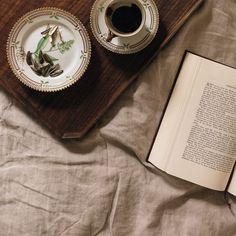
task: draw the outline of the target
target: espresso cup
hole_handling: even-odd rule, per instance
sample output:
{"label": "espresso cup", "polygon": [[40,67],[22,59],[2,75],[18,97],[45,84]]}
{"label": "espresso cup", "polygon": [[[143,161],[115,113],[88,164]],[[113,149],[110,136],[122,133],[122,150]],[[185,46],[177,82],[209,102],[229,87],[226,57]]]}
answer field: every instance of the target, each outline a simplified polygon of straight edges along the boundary
{"label": "espresso cup", "polygon": [[145,22],[145,11],[143,6],[140,1],[141,0],[110,0],[110,1],[105,11],[105,21],[109,31],[108,34],[107,41],[110,42],[113,38],[118,37],[131,37],[137,34],[144,28]]}

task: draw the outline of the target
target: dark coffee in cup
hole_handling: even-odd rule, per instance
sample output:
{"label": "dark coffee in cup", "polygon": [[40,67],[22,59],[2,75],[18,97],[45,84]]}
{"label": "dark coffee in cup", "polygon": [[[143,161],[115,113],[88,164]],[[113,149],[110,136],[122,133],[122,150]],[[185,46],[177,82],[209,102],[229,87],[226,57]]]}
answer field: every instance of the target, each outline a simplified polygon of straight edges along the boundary
{"label": "dark coffee in cup", "polygon": [[132,36],[136,34],[144,27],[145,17],[145,11],[143,6],[140,0],[110,0],[110,3],[106,9],[105,18],[106,23],[109,30],[107,41],[111,41],[114,37],[128,37]]}
{"label": "dark coffee in cup", "polygon": [[119,7],[113,11],[110,8],[111,17],[110,15],[112,25],[113,25],[115,29],[122,33],[131,33],[136,31],[140,26],[142,22],[142,13],[139,7],[135,4],[130,4],[130,6],[121,6]]}

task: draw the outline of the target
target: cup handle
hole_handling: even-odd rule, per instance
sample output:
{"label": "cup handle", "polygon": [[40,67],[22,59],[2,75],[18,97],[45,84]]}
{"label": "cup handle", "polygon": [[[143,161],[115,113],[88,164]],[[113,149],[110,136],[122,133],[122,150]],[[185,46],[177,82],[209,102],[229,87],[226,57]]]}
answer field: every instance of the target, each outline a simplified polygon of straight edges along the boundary
{"label": "cup handle", "polygon": [[111,42],[113,38],[117,37],[117,35],[116,35],[112,32],[110,31],[112,30],[109,30],[108,35],[106,39],[107,42]]}

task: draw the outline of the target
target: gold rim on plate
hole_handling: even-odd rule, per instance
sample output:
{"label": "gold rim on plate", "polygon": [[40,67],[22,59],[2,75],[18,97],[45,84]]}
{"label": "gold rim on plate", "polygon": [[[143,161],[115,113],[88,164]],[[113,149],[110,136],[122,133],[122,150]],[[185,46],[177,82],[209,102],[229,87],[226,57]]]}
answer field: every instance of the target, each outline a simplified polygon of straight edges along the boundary
{"label": "gold rim on plate", "polygon": [[[91,44],[88,33],[80,20],[70,13],[61,9],[52,7],[45,7],[43,8],[39,8],[29,12],[22,16],[15,24],[11,30],[8,37],[6,51],[7,49],[7,57],[9,65],[16,76],[23,84],[35,90],[43,92],[57,92],[69,87],[79,80],[83,75],[87,69],[91,58]],[[60,61],[66,65],[66,69],[64,73],[56,78],[47,78],[40,76],[34,74],[26,62],[26,56],[25,47],[32,48],[31,41],[35,40],[36,30],[38,36],[41,29],[45,26],[46,22],[50,22],[47,24],[56,24],[64,29],[65,33],[64,33],[67,38],[74,37],[73,40],[63,41],[61,38],[61,43],[58,43],[57,48],[48,52],[56,54],[60,59],[63,55],[65,61],[50,57]],[[67,63],[72,60],[73,67]],[[27,40],[27,32],[29,38],[34,40]],[[35,24],[35,28],[31,26]],[[24,29],[26,32],[22,32]]]}

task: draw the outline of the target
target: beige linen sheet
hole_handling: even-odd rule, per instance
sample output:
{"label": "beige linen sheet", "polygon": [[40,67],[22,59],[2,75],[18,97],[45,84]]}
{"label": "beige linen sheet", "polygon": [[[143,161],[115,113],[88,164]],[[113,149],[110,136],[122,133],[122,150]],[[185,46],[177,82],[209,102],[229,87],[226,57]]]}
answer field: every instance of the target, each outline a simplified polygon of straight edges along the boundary
{"label": "beige linen sheet", "polygon": [[[145,160],[183,54],[186,49],[226,64],[236,67],[236,0],[209,0],[196,12],[139,78],[114,104],[82,141],[72,140],[61,141],[57,140],[35,120],[28,116],[23,110],[19,109],[11,98],[0,88],[0,236],[88,236],[92,235],[107,236],[152,236],[165,235],[217,236],[236,235],[236,219],[225,202],[223,193],[212,191],[165,174],[149,165]],[[236,198],[229,195],[232,211],[236,213]]]}

